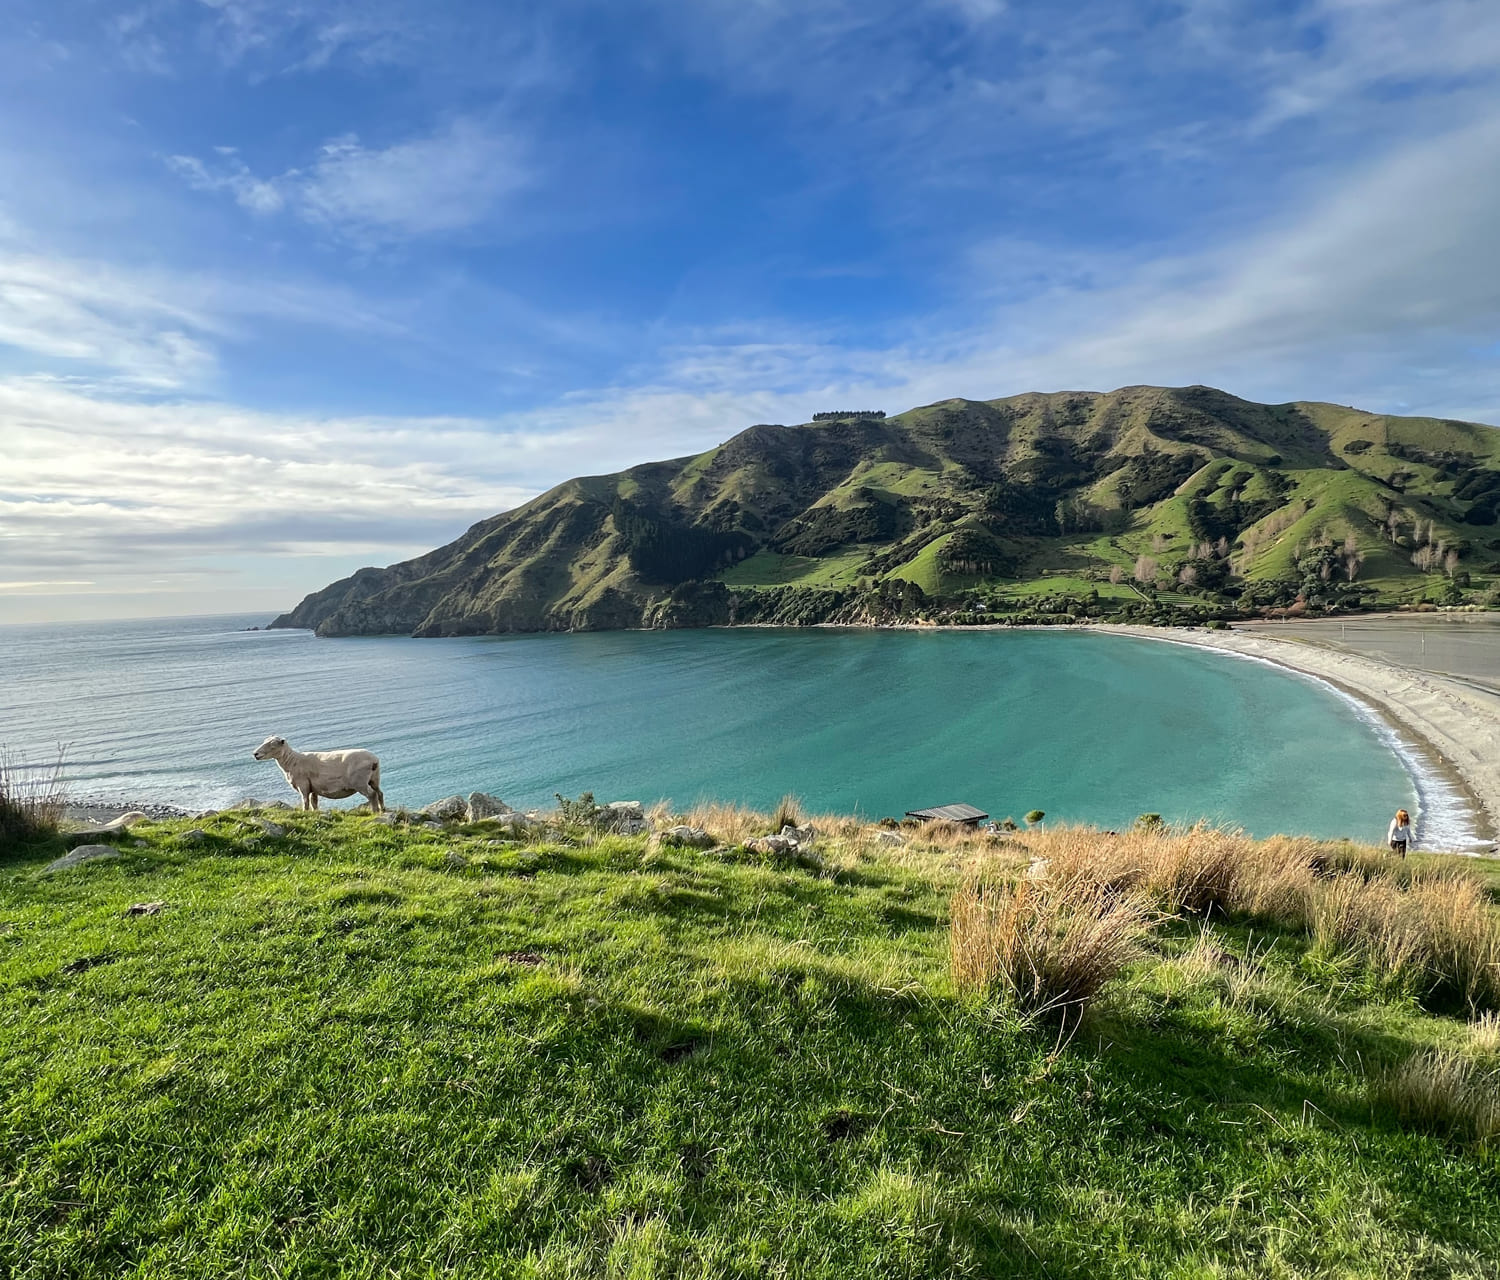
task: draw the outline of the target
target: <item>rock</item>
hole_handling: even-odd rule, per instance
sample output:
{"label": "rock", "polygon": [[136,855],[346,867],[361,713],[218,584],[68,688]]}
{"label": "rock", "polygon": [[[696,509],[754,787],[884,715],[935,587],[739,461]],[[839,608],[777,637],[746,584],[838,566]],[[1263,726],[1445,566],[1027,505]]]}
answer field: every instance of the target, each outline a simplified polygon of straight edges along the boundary
{"label": "rock", "polygon": [[193,828],[183,833],[179,838],[182,843],[193,844],[198,844],[207,839],[207,834],[202,828]]}
{"label": "rock", "polygon": [[263,818],[252,819],[264,835],[272,838],[279,838],[286,835],[286,828],[282,825]]}
{"label": "rock", "polygon": [[800,848],[808,848],[815,842],[818,834],[815,828],[810,825],[799,827],[791,825],[785,825],[780,832],[780,837],[794,840]]}
{"label": "rock", "polygon": [[262,802],[253,797],[245,797],[235,802],[230,808],[237,810],[255,811],[263,807]]}
{"label": "rock", "polygon": [[133,824],[148,820],[147,815],[137,810],[120,815],[106,824],[67,833],[64,838],[70,847],[101,840],[113,839],[125,833]]}
{"label": "rock", "polygon": [[904,847],[908,841],[896,831],[880,830],[874,834],[874,841],[880,845],[894,847]]}
{"label": "rock", "polygon": [[261,807],[275,809],[290,810],[293,806],[289,803],[283,800],[276,800]]}
{"label": "rock", "polygon": [[439,831],[443,830],[443,824],[438,821],[429,819],[421,824],[425,830]]}
{"label": "rock", "polygon": [[433,802],[418,811],[430,819],[444,821],[467,819],[469,803],[465,797],[456,794]]}
{"label": "rock", "polygon": [[633,821],[643,821],[645,816],[643,803],[636,801],[615,801],[607,804],[604,808],[612,819],[617,819]]}
{"label": "rock", "polygon": [[656,840],[657,846],[700,848],[712,848],[717,841],[704,829],[687,825],[677,825],[658,833]]}
{"label": "rock", "polygon": [[44,869],[44,873],[51,873],[70,869],[88,862],[107,859],[115,859],[122,856],[118,850],[110,846],[101,844],[88,844],[77,848],[48,864]]}
{"label": "rock", "polygon": [[128,916],[153,916],[159,914],[166,905],[164,901],[159,900],[150,902],[133,904],[124,912]]}
{"label": "rock", "polygon": [[400,820],[396,814],[390,811],[386,811],[374,816],[373,821],[379,825],[393,826],[397,825]]}
{"label": "rock", "polygon": [[467,820],[473,822],[488,818],[498,817],[513,812],[510,806],[492,795],[475,791],[469,795],[467,802]]}
{"label": "rock", "polygon": [[747,851],[765,856],[779,856],[797,853],[799,849],[798,841],[782,835],[773,835],[751,839],[745,843],[744,847]]}

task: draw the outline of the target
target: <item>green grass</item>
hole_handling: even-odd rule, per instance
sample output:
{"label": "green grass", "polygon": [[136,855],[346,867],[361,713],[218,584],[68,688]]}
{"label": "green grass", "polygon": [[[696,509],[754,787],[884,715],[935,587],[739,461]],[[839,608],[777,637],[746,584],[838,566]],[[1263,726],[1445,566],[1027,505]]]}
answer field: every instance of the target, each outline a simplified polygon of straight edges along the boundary
{"label": "green grass", "polygon": [[[47,877],[38,873],[57,846],[9,854],[0,865],[0,1273],[10,1277],[311,1276],[1493,1276],[1500,1251],[1500,1171],[1493,1153],[1402,1126],[1368,1102],[1368,1071],[1462,1037],[1463,1028],[1263,927],[1219,925],[1225,971],[1204,977],[1185,962],[1199,926],[1178,920],[1070,1043],[998,1005],[956,995],[948,975],[946,910],[956,878],[952,853],[902,850],[902,865],[833,841],[824,870],[768,866],[728,850],[652,852],[642,837],[504,842],[481,826],[445,831],[382,827],[360,813],[276,814],[288,834],[263,838],[242,814],[202,821],[203,841],[186,840],[187,821],[148,825],[122,858]],[[158,900],[160,915],[127,916],[130,904]]]}
{"label": "green grass", "polygon": [[829,587],[848,586],[855,582],[874,549],[866,547],[850,549],[825,557],[808,557],[761,551],[720,574],[718,579],[730,586],[752,587],[793,585],[806,587],[821,586]]}

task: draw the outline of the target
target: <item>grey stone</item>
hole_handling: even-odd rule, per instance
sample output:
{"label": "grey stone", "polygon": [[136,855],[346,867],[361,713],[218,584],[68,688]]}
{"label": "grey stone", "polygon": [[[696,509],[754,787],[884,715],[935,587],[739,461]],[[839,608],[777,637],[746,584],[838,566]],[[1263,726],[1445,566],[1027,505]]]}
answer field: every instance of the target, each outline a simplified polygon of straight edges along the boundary
{"label": "grey stone", "polygon": [[704,829],[687,825],[677,825],[658,833],[657,842],[661,846],[676,847],[711,848],[716,842],[713,837]]}
{"label": "grey stone", "polygon": [[235,802],[230,808],[238,810],[254,811],[263,807],[262,802],[253,797],[245,797]]}
{"label": "grey stone", "polygon": [[44,872],[51,873],[70,869],[88,862],[107,859],[115,859],[122,856],[118,850],[108,845],[93,844],[81,846],[56,859],[44,868]]}
{"label": "grey stone", "polygon": [[441,821],[463,819],[467,818],[468,810],[468,802],[465,797],[455,794],[433,802],[422,808],[419,812],[429,818]]}
{"label": "grey stone", "polygon": [[904,847],[907,843],[907,839],[895,831],[885,830],[879,830],[874,834],[874,839],[877,844],[893,847]]}
{"label": "grey stone", "polygon": [[132,904],[124,913],[129,916],[153,916],[159,914],[166,905],[164,901],[157,900],[149,902]]}
{"label": "grey stone", "polygon": [[612,819],[619,819],[635,821],[643,821],[645,816],[643,803],[636,801],[615,801],[607,804],[605,808]]}
{"label": "grey stone", "polygon": [[795,841],[800,848],[807,848],[814,844],[818,834],[815,828],[810,825],[799,827],[787,824],[782,829],[779,836]]}
{"label": "grey stone", "polygon": [[510,806],[496,797],[483,792],[473,792],[467,798],[467,818],[471,822],[505,815],[513,812]]}
{"label": "grey stone", "polygon": [[263,818],[252,819],[263,833],[270,838],[279,838],[285,836],[286,828],[282,825]]}
{"label": "grey stone", "polygon": [[374,816],[373,821],[378,824],[382,825],[391,826],[397,825],[399,818],[395,813],[387,811]]}
{"label": "grey stone", "polygon": [[102,840],[111,840],[123,835],[135,823],[148,820],[146,815],[138,811],[133,811],[119,816],[107,823],[67,833],[64,838],[70,847]]}
{"label": "grey stone", "polygon": [[194,828],[185,832],[179,837],[181,842],[189,844],[197,844],[202,842],[207,838],[207,834],[202,828]]}
{"label": "grey stone", "polygon": [[775,856],[793,854],[799,851],[799,844],[795,839],[781,835],[773,835],[751,839],[745,843],[745,849],[756,854]]}

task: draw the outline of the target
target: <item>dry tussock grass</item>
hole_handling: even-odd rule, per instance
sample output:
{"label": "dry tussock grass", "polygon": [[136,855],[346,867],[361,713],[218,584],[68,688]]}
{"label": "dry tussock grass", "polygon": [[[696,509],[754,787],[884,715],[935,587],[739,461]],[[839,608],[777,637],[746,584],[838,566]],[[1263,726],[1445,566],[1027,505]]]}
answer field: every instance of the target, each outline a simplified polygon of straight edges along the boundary
{"label": "dry tussock grass", "polygon": [[1395,1069],[1373,1079],[1370,1088],[1372,1103],[1392,1109],[1402,1122],[1487,1143],[1500,1136],[1500,1079],[1495,1071],[1484,1068],[1458,1050],[1434,1050],[1413,1055]]}
{"label": "dry tussock grass", "polygon": [[1423,870],[1371,850],[1288,837],[1257,841],[1233,832],[1200,827],[1185,831],[1134,831],[1111,836],[1091,829],[1063,828],[1026,834],[1031,853],[1046,859],[1051,882],[1097,886],[1115,893],[1144,893],[1165,910],[1209,916],[1216,911],[1255,918],[1306,934],[1327,951],[1348,954],[1425,992],[1456,996],[1476,1008],[1500,1008],[1500,924],[1481,885],[1459,869]]}
{"label": "dry tussock grass", "polygon": [[1080,879],[1007,885],[973,882],[963,887],[952,900],[950,934],[950,964],[958,987],[985,993],[1000,989],[1025,1012],[1078,1012],[1135,959],[1158,917],[1140,895],[1117,893]]}
{"label": "dry tussock grass", "polygon": [[56,832],[66,804],[66,794],[62,779],[63,754],[60,750],[57,760],[49,765],[29,765],[17,759],[10,751],[0,749],[0,847],[15,843],[25,843]]}
{"label": "dry tussock grass", "polygon": [[1480,1056],[1490,1058],[1500,1057],[1500,1013],[1492,1011],[1482,1015],[1468,1026],[1468,1044],[1471,1051]]}

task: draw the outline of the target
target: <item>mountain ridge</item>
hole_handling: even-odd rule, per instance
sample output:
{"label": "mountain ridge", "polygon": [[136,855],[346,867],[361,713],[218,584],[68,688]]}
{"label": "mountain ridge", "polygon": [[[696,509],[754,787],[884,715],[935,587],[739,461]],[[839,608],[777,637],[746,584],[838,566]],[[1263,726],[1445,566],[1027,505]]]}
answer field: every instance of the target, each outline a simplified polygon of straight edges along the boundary
{"label": "mountain ridge", "polygon": [[875,622],[935,611],[1004,611],[1032,599],[1068,601],[1069,612],[1214,614],[1275,607],[1334,608],[1485,590],[1499,571],[1494,525],[1500,510],[1500,430],[1481,423],[1379,414],[1313,400],[1262,405],[1211,387],[1130,386],[1110,392],[1029,392],[987,401],[952,398],[887,417],[861,412],[825,414],[803,425],[754,424],[704,452],[565,481],[519,507],[479,521],[449,544],[386,568],[365,568],[310,595],[270,625],[313,628],[321,635],[396,633],[423,635],[776,622]]}

